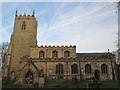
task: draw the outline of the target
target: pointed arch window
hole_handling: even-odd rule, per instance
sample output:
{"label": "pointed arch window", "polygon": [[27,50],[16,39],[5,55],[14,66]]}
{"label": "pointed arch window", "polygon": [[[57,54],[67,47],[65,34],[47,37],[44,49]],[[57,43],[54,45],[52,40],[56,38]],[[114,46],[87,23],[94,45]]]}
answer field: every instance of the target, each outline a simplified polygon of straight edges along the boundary
{"label": "pointed arch window", "polygon": [[25,30],[26,29],[26,25],[25,20],[22,24],[22,30]]}
{"label": "pointed arch window", "polygon": [[39,58],[44,58],[45,57],[44,52],[45,51],[40,51],[39,54]]}
{"label": "pointed arch window", "polygon": [[92,72],[91,65],[90,64],[86,64],[85,67],[85,73],[87,74],[91,74]]}
{"label": "pointed arch window", "polygon": [[57,51],[53,51],[52,53],[52,57],[55,58],[59,57],[58,56],[58,52]]}
{"label": "pointed arch window", "polygon": [[70,52],[69,51],[65,51],[64,54],[65,59],[66,58],[70,57]]}
{"label": "pointed arch window", "polygon": [[71,73],[73,74],[77,74],[78,72],[78,65],[76,64],[72,64],[71,67]]}
{"label": "pointed arch window", "polygon": [[15,72],[13,70],[11,73],[11,80],[15,80]]}
{"label": "pointed arch window", "polygon": [[101,72],[104,73],[108,73],[108,66],[106,64],[102,64],[101,67]]}
{"label": "pointed arch window", "polygon": [[28,71],[26,74],[25,79],[25,83],[28,84],[33,84],[33,75],[31,71]]}
{"label": "pointed arch window", "polygon": [[63,74],[63,65],[61,64],[57,64],[56,67],[56,74]]}

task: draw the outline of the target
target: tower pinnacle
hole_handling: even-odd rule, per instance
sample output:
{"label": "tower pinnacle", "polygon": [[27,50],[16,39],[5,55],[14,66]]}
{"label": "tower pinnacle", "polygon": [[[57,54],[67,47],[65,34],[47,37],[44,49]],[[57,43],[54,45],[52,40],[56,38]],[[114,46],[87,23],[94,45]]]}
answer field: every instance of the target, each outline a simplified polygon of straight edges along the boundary
{"label": "tower pinnacle", "polygon": [[35,11],[33,9],[33,13],[32,16],[34,16]]}
{"label": "tower pinnacle", "polygon": [[26,16],[26,12],[24,12],[24,16]]}
{"label": "tower pinnacle", "polygon": [[15,16],[17,16],[17,10],[16,8],[16,12]]}

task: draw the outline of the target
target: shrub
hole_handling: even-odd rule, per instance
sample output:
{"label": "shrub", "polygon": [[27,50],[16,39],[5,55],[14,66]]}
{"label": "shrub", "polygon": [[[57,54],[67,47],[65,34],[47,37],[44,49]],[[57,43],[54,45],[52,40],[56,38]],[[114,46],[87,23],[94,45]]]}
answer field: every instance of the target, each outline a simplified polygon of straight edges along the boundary
{"label": "shrub", "polygon": [[11,80],[7,77],[2,77],[2,83],[12,83],[15,82]]}
{"label": "shrub", "polygon": [[22,85],[21,84],[20,82],[14,82],[13,85],[18,87]]}
{"label": "shrub", "polygon": [[34,82],[33,86],[34,84],[34,86],[38,86],[38,82]]}

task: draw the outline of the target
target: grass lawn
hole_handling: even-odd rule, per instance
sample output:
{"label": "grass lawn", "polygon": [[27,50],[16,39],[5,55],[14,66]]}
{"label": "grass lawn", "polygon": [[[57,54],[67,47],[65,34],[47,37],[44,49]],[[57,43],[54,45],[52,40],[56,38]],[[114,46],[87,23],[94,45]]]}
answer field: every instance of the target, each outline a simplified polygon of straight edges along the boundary
{"label": "grass lawn", "polygon": [[3,83],[2,81],[2,88],[13,88],[14,87],[13,82]]}
{"label": "grass lawn", "polygon": [[99,81],[102,85],[101,84],[100,88],[118,88],[118,81],[116,80],[112,81]]}
{"label": "grass lawn", "polygon": [[[48,88],[86,88],[87,87],[87,83],[89,82],[85,81],[81,81],[83,82],[78,82],[76,85],[72,82],[50,82],[45,84],[45,87]],[[99,88],[118,88],[118,81],[116,80],[112,81],[114,80],[110,81],[101,81],[97,82],[99,83]]]}
{"label": "grass lawn", "polygon": [[[45,88],[86,88],[87,86],[88,81],[87,83],[87,81],[83,81],[81,82],[77,82],[76,84],[72,82],[46,82],[45,84]],[[99,88],[118,88],[118,81],[116,80],[112,81],[100,81],[97,83],[101,84],[99,86]],[[17,87],[13,85],[13,82],[9,82],[11,83],[2,83],[2,88],[14,88]],[[27,87],[30,88],[38,88],[35,86],[31,86],[33,87]]]}

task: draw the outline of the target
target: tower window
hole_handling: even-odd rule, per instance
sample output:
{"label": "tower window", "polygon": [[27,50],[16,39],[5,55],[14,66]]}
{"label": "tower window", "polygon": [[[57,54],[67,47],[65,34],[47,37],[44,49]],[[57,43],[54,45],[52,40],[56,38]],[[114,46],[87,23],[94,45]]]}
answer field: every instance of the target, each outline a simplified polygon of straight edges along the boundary
{"label": "tower window", "polygon": [[26,29],[26,25],[24,21],[22,24],[22,30],[25,30]]}

